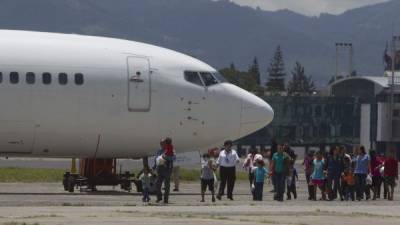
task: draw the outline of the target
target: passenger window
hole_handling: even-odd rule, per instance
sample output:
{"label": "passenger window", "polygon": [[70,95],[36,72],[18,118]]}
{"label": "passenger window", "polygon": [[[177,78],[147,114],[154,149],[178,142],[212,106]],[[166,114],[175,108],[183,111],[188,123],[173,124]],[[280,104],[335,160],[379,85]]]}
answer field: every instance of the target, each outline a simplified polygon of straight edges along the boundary
{"label": "passenger window", "polygon": [[50,83],[51,85],[52,79],[51,74],[46,72],[47,73],[43,73],[42,76],[43,84],[49,85]]}
{"label": "passenger window", "polygon": [[184,74],[185,80],[189,82],[200,86],[204,86],[200,78],[198,73],[196,72],[185,72]]}
{"label": "passenger window", "polygon": [[29,84],[34,84],[35,82],[35,74],[32,72],[28,72],[26,75],[26,83]]}
{"label": "passenger window", "polygon": [[59,84],[62,85],[66,85],[68,82],[68,75],[65,73],[59,73],[59,78],[58,76],[59,82]]}
{"label": "passenger window", "polygon": [[19,73],[17,72],[11,72],[10,75],[10,83],[13,84],[17,84],[19,81]]}
{"label": "passenger window", "polygon": [[200,74],[202,79],[206,86],[210,86],[213,85],[218,84],[218,82],[212,74],[207,72],[201,72]]}
{"label": "passenger window", "polygon": [[84,83],[84,79],[83,74],[79,73],[76,73],[75,76],[75,84],[80,85],[82,85]]}
{"label": "passenger window", "polygon": [[2,83],[3,79],[3,75],[1,71],[0,73],[0,83]]}

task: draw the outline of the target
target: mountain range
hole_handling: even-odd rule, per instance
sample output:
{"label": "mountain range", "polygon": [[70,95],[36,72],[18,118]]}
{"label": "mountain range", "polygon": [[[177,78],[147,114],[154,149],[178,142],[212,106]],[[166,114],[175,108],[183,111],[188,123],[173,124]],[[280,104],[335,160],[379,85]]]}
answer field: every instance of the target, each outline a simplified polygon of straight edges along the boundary
{"label": "mountain range", "polygon": [[[286,68],[288,75],[297,60],[304,65],[307,73],[313,77],[317,84],[324,85],[335,72],[335,42],[351,42],[354,46],[354,67],[359,75],[374,75],[379,76],[383,74],[383,55],[385,48],[393,33],[400,32],[400,1],[396,0],[351,10],[339,15],[322,14],[317,17],[309,17],[288,10],[268,11],[239,6],[227,0],[216,1],[212,0],[34,0],[0,0],[0,29],[13,29],[84,34],[122,38],[149,43],[173,49],[196,57],[218,68],[227,67],[233,61],[237,68],[247,69],[254,57],[258,58],[264,77],[267,67],[278,44],[282,48],[286,64]],[[342,48],[339,52],[339,72],[348,71],[348,53]]]}

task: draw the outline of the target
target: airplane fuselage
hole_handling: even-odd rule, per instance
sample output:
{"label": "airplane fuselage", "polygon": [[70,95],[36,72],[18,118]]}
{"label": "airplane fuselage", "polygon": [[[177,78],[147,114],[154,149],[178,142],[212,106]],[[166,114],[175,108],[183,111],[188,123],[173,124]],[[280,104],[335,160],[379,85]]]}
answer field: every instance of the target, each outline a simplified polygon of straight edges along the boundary
{"label": "airplane fuselage", "polygon": [[[232,84],[219,82],[214,85],[196,85],[185,80],[185,72],[190,71],[215,74],[215,69],[191,57],[169,50],[141,43],[115,39],[73,35],[12,31],[0,31],[0,106],[0,155],[13,156],[52,157],[125,158],[152,155],[157,148],[160,138],[168,136],[172,137],[178,151],[204,150],[220,144],[224,139],[234,139],[244,136],[261,128],[269,123],[273,116],[272,109],[260,99],[249,100],[269,112],[264,112],[265,118],[243,120],[244,111],[253,108],[244,102],[244,98],[257,98]],[[247,113],[259,117],[257,109]]]}

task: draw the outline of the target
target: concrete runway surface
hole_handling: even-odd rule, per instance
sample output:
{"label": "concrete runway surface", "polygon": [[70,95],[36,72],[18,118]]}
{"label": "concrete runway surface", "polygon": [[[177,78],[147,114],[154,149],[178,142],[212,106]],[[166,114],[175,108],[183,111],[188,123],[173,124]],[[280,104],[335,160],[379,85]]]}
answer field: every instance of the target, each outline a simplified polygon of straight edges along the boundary
{"label": "concrete runway surface", "polygon": [[[170,199],[171,204],[167,206],[153,203],[147,206],[141,203],[141,196],[136,193],[121,192],[112,188],[100,188],[100,192],[94,193],[66,193],[60,184],[50,183],[28,184],[8,184],[0,183],[0,225],[12,222],[32,224],[37,223],[41,225],[57,225],[92,224],[96,225],[129,224],[161,224],[165,225],[188,224],[274,224],[303,225],[314,224],[323,225],[350,224],[355,225],[359,224],[400,225],[400,195],[399,188],[396,189],[395,201],[390,202],[385,200],[354,202],[342,202],[338,201],[328,202],[323,201],[311,202],[307,200],[304,180],[299,181],[299,199],[280,203],[272,201],[272,194],[268,191],[272,188],[266,184],[263,202],[252,202],[248,189],[248,183],[243,181],[237,183],[235,190],[235,202],[224,199],[212,204],[208,195],[205,203],[200,203],[199,186],[198,182],[182,183],[180,193],[173,193]],[[152,200],[156,199],[152,195]]]}

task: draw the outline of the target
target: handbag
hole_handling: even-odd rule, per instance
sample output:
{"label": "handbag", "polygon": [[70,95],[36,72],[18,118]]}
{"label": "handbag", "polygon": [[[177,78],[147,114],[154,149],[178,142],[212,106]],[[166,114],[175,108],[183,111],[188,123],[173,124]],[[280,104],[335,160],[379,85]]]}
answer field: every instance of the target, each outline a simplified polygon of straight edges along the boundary
{"label": "handbag", "polygon": [[372,185],[372,183],[373,183],[371,174],[368,174],[367,178],[366,176],[366,184],[368,185]]}

